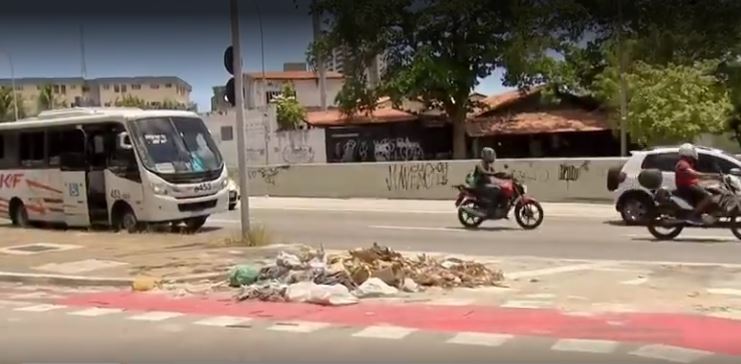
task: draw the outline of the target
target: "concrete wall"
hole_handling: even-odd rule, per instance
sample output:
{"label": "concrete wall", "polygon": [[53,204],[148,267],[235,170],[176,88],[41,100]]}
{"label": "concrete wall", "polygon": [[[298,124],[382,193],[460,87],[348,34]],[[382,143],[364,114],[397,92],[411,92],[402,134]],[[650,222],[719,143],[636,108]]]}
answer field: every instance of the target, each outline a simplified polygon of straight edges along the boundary
{"label": "concrete wall", "polygon": [[[432,199],[454,199],[457,193],[452,186],[463,182],[466,174],[472,170],[477,160],[462,161],[436,161],[381,163],[358,163],[268,166],[249,168],[250,195],[259,196],[347,198]],[[624,159],[617,158],[587,159],[533,159],[499,160],[496,166],[497,170],[505,170],[504,166],[527,185],[530,193],[541,201],[551,202],[568,201],[597,201],[612,200],[612,195],[606,188],[606,176],[608,168],[622,164]]]}
{"label": "concrete wall", "polygon": [[[262,110],[252,109],[245,110],[245,151],[248,165],[297,164],[326,163],[326,142],[324,129],[307,129],[283,131],[278,131],[275,116],[275,107],[271,106],[264,118]],[[204,121],[211,131],[212,135],[224,157],[226,165],[231,169],[237,168],[238,163],[235,118],[233,111],[208,114],[203,117]],[[225,138],[225,128],[231,128],[231,139]]]}

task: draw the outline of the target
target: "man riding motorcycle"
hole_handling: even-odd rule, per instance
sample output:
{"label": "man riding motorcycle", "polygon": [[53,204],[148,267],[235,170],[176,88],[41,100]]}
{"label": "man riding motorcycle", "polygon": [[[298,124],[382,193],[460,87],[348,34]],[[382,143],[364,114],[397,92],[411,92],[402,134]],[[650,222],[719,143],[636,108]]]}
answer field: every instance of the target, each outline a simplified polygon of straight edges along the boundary
{"label": "man riding motorcycle", "polygon": [[675,178],[677,190],[677,195],[686,200],[694,207],[692,222],[702,224],[702,215],[712,203],[712,194],[704,188],[699,183],[701,179],[718,179],[718,174],[702,173],[697,171],[696,166],[698,159],[698,153],[694,145],[690,143],[685,143],[679,147],[679,160],[675,166]]}
{"label": "man riding motorcycle", "polygon": [[499,186],[495,183],[493,183],[492,178],[497,174],[494,169],[494,163],[496,159],[496,153],[494,149],[489,147],[484,147],[481,152],[481,162],[477,164],[473,172],[473,178],[476,190],[477,190],[479,195],[489,201],[489,209],[496,207],[500,200],[501,190]]}

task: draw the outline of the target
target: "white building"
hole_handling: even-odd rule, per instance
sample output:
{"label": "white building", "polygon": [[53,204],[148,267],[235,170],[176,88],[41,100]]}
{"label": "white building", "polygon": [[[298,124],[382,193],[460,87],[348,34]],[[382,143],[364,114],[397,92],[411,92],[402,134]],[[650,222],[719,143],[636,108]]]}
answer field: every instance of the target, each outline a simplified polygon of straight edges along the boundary
{"label": "white building", "polygon": [[[262,107],[268,103],[274,97],[280,94],[285,83],[292,83],[296,91],[296,96],[299,103],[305,107],[321,107],[319,80],[318,74],[310,71],[281,71],[281,72],[251,73],[245,74],[245,81],[246,104],[248,108],[257,108]],[[328,106],[334,105],[336,97],[343,85],[344,79],[341,74],[334,72],[326,72],[326,101]]]}

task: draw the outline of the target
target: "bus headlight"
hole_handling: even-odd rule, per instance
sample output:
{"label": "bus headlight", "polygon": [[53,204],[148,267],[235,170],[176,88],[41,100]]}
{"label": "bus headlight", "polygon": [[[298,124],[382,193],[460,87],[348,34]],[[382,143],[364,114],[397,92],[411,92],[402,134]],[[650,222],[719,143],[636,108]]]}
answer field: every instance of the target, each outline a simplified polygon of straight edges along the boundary
{"label": "bus headlight", "polygon": [[224,189],[228,187],[229,185],[229,180],[230,179],[226,178],[224,180],[223,178],[221,185],[221,189]]}
{"label": "bus headlight", "polygon": [[152,186],[154,194],[159,195],[167,195],[167,191],[166,187],[162,184],[153,183]]}

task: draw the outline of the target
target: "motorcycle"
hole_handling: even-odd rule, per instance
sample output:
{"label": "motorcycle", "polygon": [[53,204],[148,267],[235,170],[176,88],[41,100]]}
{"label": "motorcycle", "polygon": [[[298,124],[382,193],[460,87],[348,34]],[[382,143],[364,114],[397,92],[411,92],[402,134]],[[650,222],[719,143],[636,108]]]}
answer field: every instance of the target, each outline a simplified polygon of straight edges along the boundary
{"label": "motorcycle", "polygon": [[480,195],[475,188],[469,185],[458,185],[452,186],[459,191],[455,204],[458,212],[458,219],[465,228],[475,228],[481,225],[484,221],[489,220],[509,219],[509,212],[514,208],[516,222],[524,229],[531,230],[540,226],[544,218],[542,206],[539,202],[527,194],[527,186],[515,178],[503,173],[497,173],[494,177],[496,183],[501,190],[500,199],[496,201],[489,201]]}
{"label": "motorcycle", "polygon": [[696,222],[691,220],[694,209],[692,204],[676,194],[676,192],[661,186],[662,178],[661,170],[644,170],[639,175],[639,183],[652,190],[655,207],[647,223],[648,230],[657,240],[671,240],[677,237],[686,227],[707,228],[729,228],[736,238],[741,239],[741,222],[739,218],[741,214],[741,204],[737,195],[741,190],[741,183],[739,179],[741,175],[741,170],[734,168],[727,174],[720,173],[721,177],[720,183],[705,188],[713,195],[713,202],[708,209],[708,213],[704,214],[701,222]]}

